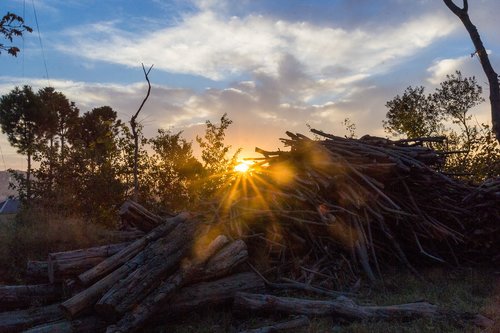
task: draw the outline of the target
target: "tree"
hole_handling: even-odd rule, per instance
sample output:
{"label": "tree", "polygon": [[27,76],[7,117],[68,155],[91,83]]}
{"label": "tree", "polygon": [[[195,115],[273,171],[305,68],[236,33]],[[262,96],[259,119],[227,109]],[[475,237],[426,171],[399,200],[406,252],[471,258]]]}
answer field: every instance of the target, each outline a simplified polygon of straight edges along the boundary
{"label": "tree", "polygon": [[153,64],[147,71],[142,63],[142,67],[144,74],[146,80],[148,85],[148,89],[146,95],[138,109],[135,114],[131,117],[130,124],[134,140],[134,158],[133,173],[134,183],[133,198],[136,202],[138,199],[139,188],[138,177],[138,166],[139,144],[139,135],[137,127],[138,126],[137,122],[137,118],[145,103],[149,97],[151,90],[151,86],[149,78],[149,74],[153,67]]}
{"label": "tree", "polygon": [[490,93],[489,96],[491,108],[493,130],[499,143],[500,141],[500,87],[498,74],[494,70],[491,64],[486,50],[483,44],[477,29],[473,23],[472,23],[468,14],[468,0],[463,0],[463,7],[461,8],[454,4],[453,0],[443,0],[446,6],[461,20],[469,34],[476,50],[473,54],[477,54],[479,58],[484,72],[488,80]]}
{"label": "tree", "polygon": [[31,197],[31,184],[32,160],[35,153],[37,153],[40,141],[44,134],[47,115],[43,112],[39,97],[35,94],[30,86],[24,86],[21,90],[17,87],[8,94],[1,97],[0,102],[0,125],[3,133],[7,134],[7,137],[11,145],[16,148],[18,153],[26,155],[27,159],[26,188],[26,199],[29,201]]}
{"label": "tree", "polygon": [[397,95],[393,100],[387,102],[386,106],[389,110],[386,115],[386,120],[383,121],[383,125],[386,131],[394,136],[405,135],[409,138],[415,138],[436,135],[441,131],[441,126],[440,122],[442,117],[432,100],[431,96],[424,93],[425,88],[421,86],[415,88],[410,86],[404,92],[402,96]]}
{"label": "tree", "polygon": [[149,140],[154,153],[150,159],[149,167],[147,171],[147,186],[150,190],[152,198],[160,208],[166,209],[171,212],[176,210],[185,209],[196,200],[196,192],[194,188],[194,184],[201,176],[203,172],[203,168],[200,162],[193,156],[192,143],[187,141],[181,137],[182,132],[174,133],[160,129],[157,136]]}
{"label": "tree", "polygon": [[405,135],[411,138],[434,135],[446,136],[446,146],[434,146],[436,148],[459,152],[448,156],[443,170],[451,174],[458,175],[467,179],[478,181],[490,176],[500,174],[499,163],[494,160],[500,157],[498,143],[493,138],[491,130],[487,125],[473,123],[470,109],[483,102],[482,89],[477,83],[475,77],[463,77],[459,70],[455,74],[447,75],[446,80],[431,94],[425,96],[423,87],[416,88],[408,87],[403,97],[397,96],[386,104],[389,109],[384,125],[386,131],[394,135]]}
{"label": "tree", "polygon": [[[24,24],[24,19],[21,17],[13,13],[7,12],[0,21],[0,34],[6,39],[10,42],[13,42],[14,37],[21,37],[25,31],[32,33],[32,28]],[[4,43],[0,43],[0,52],[5,51],[13,56],[17,56],[20,51],[18,47],[11,45],[5,45]]]}
{"label": "tree", "polygon": [[232,122],[225,113],[220,120],[220,125],[214,124],[206,120],[206,128],[204,138],[197,136],[196,140],[202,150],[202,156],[203,166],[205,170],[206,176],[202,186],[204,195],[209,197],[217,192],[222,186],[228,182],[232,171],[236,165],[237,157],[241,149],[238,149],[232,157],[227,156],[232,146],[224,145],[224,140],[227,129]]}

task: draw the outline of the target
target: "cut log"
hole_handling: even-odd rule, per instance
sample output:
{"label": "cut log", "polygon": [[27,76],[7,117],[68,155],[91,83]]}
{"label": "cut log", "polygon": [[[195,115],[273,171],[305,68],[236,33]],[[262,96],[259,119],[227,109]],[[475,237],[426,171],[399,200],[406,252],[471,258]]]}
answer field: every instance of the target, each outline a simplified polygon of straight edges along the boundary
{"label": "cut log", "polygon": [[166,237],[160,239],[145,250],[147,253],[145,262],[140,264],[138,268],[122,279],[116,284],[100,299],[95,308],[98,313],[104,315],[107,320],[116,320],[123,314],[141,302],[152,291],[161,283],[164,278],[175,271],[182,259],[188,255],[191,250],[194,237],[193,236],[197,225],[196,221],[189,221],[179,225]]}
{"label": "cut log", "polygon": [[[177,290],[183,285],[193,281],[195,274],[198,279],[208,279],[218,274],[226,273],[236,266],[233,264],[239,265],[242,261],[242,257],[247,258],[242,253],[247,253],[245,243],[239,240],[221,250],[222,255],[212,257],[210,261],[203,267],[203,262],[209,257],[200,260],[197,264],[181,268],[164,282],[137,306],[131,311],[126,313],[124,317],[115,325],[108,327],[106,333],[130,332],[134,332],[139,329],[164,306],[166,302],[173,294]],[[207,257],[222,244],[219,237],[209,247]],[[114,306],[114,310],[118,313],[124,313],[132,309],[132,306],[127,309]],[[215,267],[221,269],[216,271]],[[228,257],[229,252],[232,256]],[[232,251],[236,249],[238,252]],[[223,260],[223,263],[218,260]]]}
{"label": "cut log", "polygon": [[161,217],[148,211],[148,210],[141,205],[131,200],[127,200],[120,208],[119,212],[122,222],[122,227],[136,228],[144,232],[148,232],[163,222]]}
{"label": "cut log", "polygon": [[356,304],[353,300],[343,296],[331,301],[301,299],[260,294],[238,293],[235,295],[234,306],[237,311],[256,311],[272,313],[300,314],[310,316],[331,316],[350,321],[406,321],[424,318],[442,319],[454,321],[458,320],[465,321],[469,321],[473,323],[486,322],[483,316],[469,313],[459,313],[452,311],[444,310],[433,304],[426,302],[419,302],[386,306],[365,306]]}
{"label": "cut log", "polygon": [[42,324],[31,328],[22,332],[27,333],[55,333],[53,332],[62,333],[79,333],[98,332],[103,331],[106,327],[106,323],[101,319],[95,316],[89,316],[78,319],[72,320],[61,320],[53,322]]}
{"label": "cut log", "polygon": [[54,304],[48,306],[23,310],[13,311],[0,313],[0,333],[4,333],[19,332],[23,330],[39,324],[58,320],[63,318],[63,314],[58,305],[59,304]]}
{"label": "cut log", "polygon": [[143,237],[135,241],[125,248],[102,262],[91,269],[79,275],[78,280],[84,285],[88,285],[107,275],[120,266],[131,259],[146,247],[150,243],[167,234],[175,228],[180,223],[186,221],[189,217],[189,213],[182,213],[174,217],[167,219],[165,223],[157,227]]}
{"label": "cut log", "polygon": [[251,291],[256,292],[265,290],[265,285],[262,279],[256,274],[252,272],[239,273],[216,280],[207,282],[202,282],[181,288],[172,298],[168,303],[161,308],[155,318],[167,318],[173,314],[188,313],[194,310],[210,306],[217,306],[231,303],[236,292]]}
{"label": "cut log", "polygon": [[[163,238],[157,239],[161,236],[155,234],[155,241],[137,254],[131,259],[126,261],[126,263],[89,287],[61,304],[61,306],[67,316],[73,318],[77,315],[89,309],[109,290],[113,287],[122,284],[117,282],[121,280],[127,280],[138,267],[144,266],[146,262],[153,261],[164,264],[159,270],[163,269],[165,265],[160,258],[165,258],[165,250],[169,251],[170,254],[178,250],[179,240],[175,240],[178,234],[173,232]],[[185,230],[185,225],[191,225],[189,222],[180,224],[180,219],[177,219],[177,227],[173,230]],[[172,228],[161,228],[166,225],[170,225],[174,222],[170,221],[158,227],[167,232]],[[175,260],[177,264],[185,253],[178,253],[178,259]],[[135,242],[130,245],[130,246],[116,254],[116,256],[130,248]],[[127,254],[118,258],[119,262],[129,255]],[[144,246],[150,242],[150,239],[144,240]],[[152,279],[148,276],[143,276],[148,279],[148,281]],[[141,283],[146,281],[139,280]],[[115,257],[113,256],[107,259]]]}
{"label": "cut log", "polygon": [[241,331],[238,333],[269,333],[281,331],[286,331],[291,329],[295,329],[300,327],[309,326],[310,324],[309,318],[305,316],[301,316],[284,322],[274,323],[274,324],[258,328]]}
{"label": "cut log", "polygon": [[53,283],[62,281],[66,278],[76,276],[95,266],[107,258],[126,248],[131,243],[121,243],[117,244],[114,244],[63,252],[51,253],[48,256],[48,271],[49,281]]}
{"label": "cut log", "polygon": [[31,260],[27,262],[27,264],[26,275],[29,281],[38,281],[42,282],[44,281],[48,281],[48,262],[46,261],[31,261]]}
{"label": "cut log", "polygon": [[132,241],[142,237],[145,235],[145,232],[136,228],[128,228],[130,229],[122,230],[117,230],[110,232],[110,236],[117,241],[123,242]]}
{"label": "cut log", "polygon": [[54,302],[61,299],[62,291],[60,287],[50,284],[40,284],[38,285],[28,285],[6,286],[0,286],[0,311],[24,308],[31,306],[38,306]]}

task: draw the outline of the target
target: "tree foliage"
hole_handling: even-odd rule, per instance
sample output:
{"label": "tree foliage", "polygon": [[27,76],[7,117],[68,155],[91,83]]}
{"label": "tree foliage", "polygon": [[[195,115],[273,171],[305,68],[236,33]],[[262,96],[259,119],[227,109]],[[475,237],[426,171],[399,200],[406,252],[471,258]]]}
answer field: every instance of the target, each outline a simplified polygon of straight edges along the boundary
{"label": "tree foliage", "polygon": [[[230,147],[224,143],[226,130],[231,123],[226,114],[222,116],[220,124],[206,123],[205,136],[196,138],[201,150],[201,162],[194,155],[192,143],[182,137],[182,132],[174,133],[168,130],[159,129],[156,137],[148,139],[143,136],[141,126],[137,124],[134,136],[130,127],[118,118],[117,111],[108,106],[94,108],[81,114],[75,103],[68,100],[64,94],[48,87],[35,92],[28,86],[14,89],[0,98],[0,123],[10,142],[22,154],[27,156],[29,169],[27,173],[14,172],[20,194],[29,205],[41,205],[48,209],[71,212],[101,223],[112,224],[116,219],[117,206],[133,193],[134,187],[133,177],[135,165],[141,178],[138,198],[143,204],[158,211],[176,211],[193,207],[202,202],[209,201],[230,181],[237,154],[229,157]],[[37,167],[31,170],[31,160],[37,162]]]}
{"label": "tree foliage", "polygon": [[[32,28],[26,25],[23,18],[13,13],[7,12],[0,21],[0,35],[4,35],[2,36],[11,43],[12,43],[15,37],[22,37],[24,32],[32,32]],[[0,52],[5,51],[9,54],[16,57],[20,50],[17,46],[11,45],[7,45],[3,43],[0,43]]]}
{"label": "tree foliage", "polygon": [[471,109],[483,102],[482,87],[478,85],[475,77],[463,77],[459,70],[455,74],[447,75],[445,79],[433,93],[425,95],[423,87],[408,87],[402,96],[397,96],[386,104],[389,110],[383,123],[386,131],[395,136],[405,136],[409,138],[414,138],[438,135],[447,137],[446,146],[436,146],[435,148],[458,152],[448,156],[444,170],[452,174],[459,175],[468,179],[478,181],[491,176],[500,175],[500,147],[494,139],[494,133],[488,125],[476,123],[471,113]]}

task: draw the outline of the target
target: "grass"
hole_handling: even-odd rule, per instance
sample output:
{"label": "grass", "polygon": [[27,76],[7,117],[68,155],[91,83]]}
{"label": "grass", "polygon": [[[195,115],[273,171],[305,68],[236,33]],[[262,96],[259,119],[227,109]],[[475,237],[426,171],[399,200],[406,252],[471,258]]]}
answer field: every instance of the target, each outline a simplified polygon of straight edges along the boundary
{"label": "grass", "polygon": [[88,247],[96,245],[110,243],[111,239],[105,228],[101,226],[87,222],[80,218],[63,217],[41,210],[34,210],[20,212],[17,217],[13,216],[1,216],[0,221],[0,283],[23,283],[27,260],[46,260],[48,253]]}
{"label": "grass", "polygon": [[[443,308],[463,312],[481,313],[497,321],[497,326],[500,319],[500,291],[499,278],[490,271],[477,269],[448,270],[436,268],[424,270],[423,274],[426,280],[420,280],[410,273],[393,271],[387,273],[384,277],[384,282],[373,286],[364,285],[355,299],[359,304],[368,305],[386,305],[408,303],[424,300],[436,304]],[[400,333],[421,332],[425,333],[444,332],[456,333],[471,332],[479,332],[479,329],[469,324],[460,324],[439,320],[422,319],[409,322],[340,323],[332,318],[312,318],[310,327],[287,331],[294,333],[323,333],[327,332],[350,333]],[[274,318],[253,316],[244,318],[232,315],[230,308],[219,311],[203,311],[180,318],[167,328],[158,327],[147,332],[161,333],[166,332],[189,333],[199,332],[210,333],[236,332],[242,329],[257,328],[265,325],[270,322],[283,320],[284,317],[275,316]],[[294,296],[309,298],[317,298],[317,296],[300,293]],[[489,333],[500,332],[499,326],[489,329]]]}

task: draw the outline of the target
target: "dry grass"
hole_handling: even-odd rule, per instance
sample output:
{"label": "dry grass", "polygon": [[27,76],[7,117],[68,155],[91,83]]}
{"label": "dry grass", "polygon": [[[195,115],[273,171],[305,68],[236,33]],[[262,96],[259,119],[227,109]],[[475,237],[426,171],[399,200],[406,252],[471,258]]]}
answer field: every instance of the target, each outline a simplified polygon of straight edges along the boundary
{"label": "dry grass", "polygon": [[[360,304],[384,305],[413,302],[423,300],[454,310],[481,313],[490,318],[498,320],[500,315],[500,287],[498,277],[488,270],[467,269],[459,270],[430,269],[424,272],[426,281],[420,280],[410,273],[394,272],[387,273],[384,279],[384,284],[363,287],[356,299]],[[426,319],[422,319],[409,322],[340,323],[332,318],[312,318],[310,327],[288,331],[294,333],[323,333],[327,332],[350,333],[390,333],[409,332],[422,333],[447,332],[452,333],[479,332],[480,330],[470,325]],[[235,332],[241,329],[261,327],[274,320],[278,321],[284,319],[279,317],[274,318],[253,316],[243,318],[233,315],[230,309],[218,311],[204,311],[190,314],[186,317],[178,318],[176,322],[167,328],[158,327],[149,331],[158,333],[165,332],[189,333],[200,332],[212,333]],[[299,294],[295,296],[314,298],[314,295]],[[487,332],[500,332],[497,326]]]}
{"label": "dry grass", "polygon": [[46,260],[48,253],[82,248],[102,244],[109,243],[110,239],[104,227],[89,223],[79,218],[61,217],[42,210],[22,211],[16,218],[10,217],[0,219],[0,283],[20,283],[24,281],[23,276],[25,269],[28,260]]}

